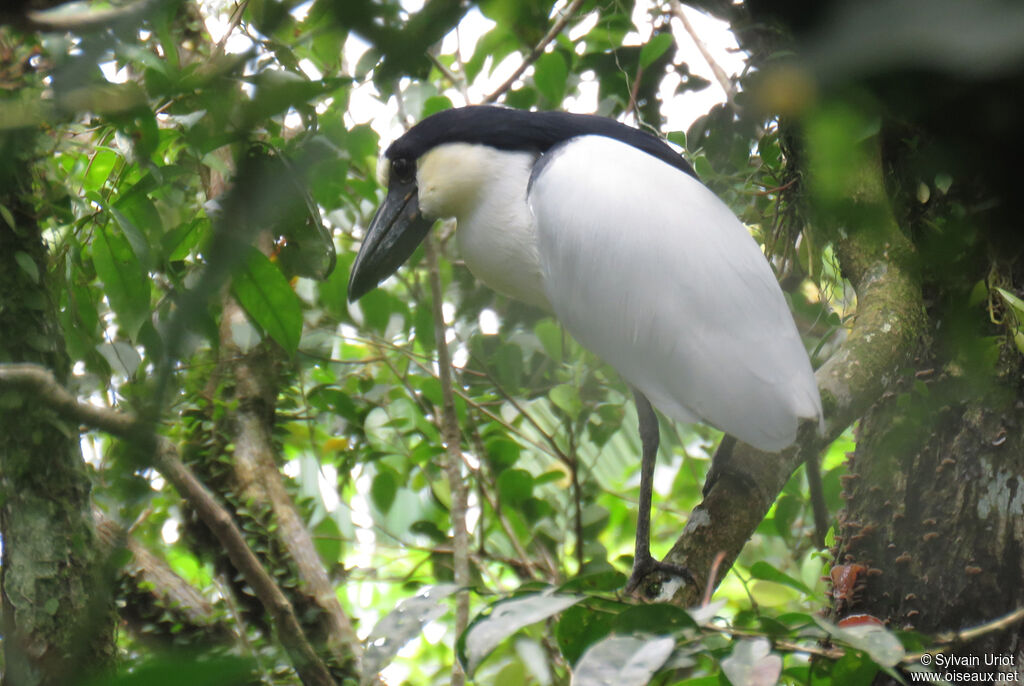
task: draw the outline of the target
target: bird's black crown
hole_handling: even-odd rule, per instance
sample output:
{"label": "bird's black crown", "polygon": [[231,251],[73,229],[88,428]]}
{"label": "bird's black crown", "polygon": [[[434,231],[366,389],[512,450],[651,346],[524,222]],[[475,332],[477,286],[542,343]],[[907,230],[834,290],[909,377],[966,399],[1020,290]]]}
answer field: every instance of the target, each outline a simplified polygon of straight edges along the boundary
{"label": "bird's black crown", "polygon": [[416,159],[439,144],[458,142],[484,144],[498,149],[531,151],[543,154],[555,146],[574,137],[585,135],[600,135],[620,141],[645,152],[696,178],[694,170],[686,160],[661,139],[649,133],[601,116],[553,111],[533,112],[494,106],[469,106],[441,111],[419,122],[389,147],[384,155],[389,159]]}

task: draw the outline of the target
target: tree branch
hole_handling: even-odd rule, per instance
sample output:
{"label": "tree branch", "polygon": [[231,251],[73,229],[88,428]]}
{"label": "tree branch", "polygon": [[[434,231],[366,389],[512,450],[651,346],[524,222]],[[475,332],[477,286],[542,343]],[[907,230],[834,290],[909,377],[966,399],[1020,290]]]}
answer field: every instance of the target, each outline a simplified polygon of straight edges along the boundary
{"label": "tree branch", "polygon": [[725,93],[729,106],[735,110],[735,102],[736,88],[725,71],[716,61],[685,15],[685,11],[679,0],[672,0],[671,5],[672,15],[678,18],[701,54]]}
{"label": "tree branch", "polygon": [[349,666],[358,661],[362,648],[351,622],[342,609],[307,526],[286,486],[279,468],[273,438],[274,405],[278,390],[273,353],[261,347],[244,353],[234,344],[231,333],[231,323],[245,316],[240,306],[230,294],[223,297],[219,372],[233,377],[233,403],[226,403],[230,408],[225,416],[231,419],[229,428],[234,446],[232,470],[242,500],[264,504],[272,511],[277,528],[267,535],[276,538],[287,552],[299,582],[299,590],[320,611],[313,634],[325,633],[324,645],[338,666]]}
{"label": "tree branch", "polygon": [[698,601],[705,584],[717,585],[722,579],[706,579],[718,552],[725,554],[724,570],[728,570],[769,509],[792,471],[810,455],[813,459],[899,379],[898,371],[915,353],[925,324],[920,286],[913,264],[913,247],[900,230],[888,202],[882,180],[882,169],[877,138],[871,140],[854,188],[849,193],[848,234],[836,246],[843,270],[858,295],[858,314],[846,342],[816,373],[826,418],[825,436],[819,436],[812,421],[801,425],[796,445],[779,454],[763,453],[737,441],[728,466],[701,504],[693,511],[684,530],[664,560],[688,567],[700,586],[675,585],[664,590],[677,603],[691,605]]}
{"label": "tree branch", "polygon": [[509,90],[516,80],[520,78],[527,68],[537,60],[544,51],[548,44],[554,40],[565,27],[582,4],[584,0],[574,0],[563,11],[551,28],[526,57],[513,74],[492,93],[483,99],[482,104],[488,104],[496,102],[499,97]]}
{"label": "tree branch", "polygon": [[[122,571],[132,588],[132,593],[146,597],[145,605],[155,604],[158,612],[170,614],[170,620],[159,619],[160,624],[166,621],[178,624],[189,634],[193,634],[209,642],[225,644],[229,643],[236,637],[231,628],[217,616],[212,606],[201,593],[169,567],[166,562],[132,537],[130,533],[96,507],[93,512],[98,538],[105,554],[109,555],[122,546],[131,556],[131,560],[125,564]],[[130,618],[128,624],[133,626]]]}
{"label": "tree branch", "polygon": [[940,634],[934,638],[941,644],[968,643],[986,634],[1003,630],[1017,623],[1024,621],[1024,608],[1019,608],[1006,615],[974,627],[957,631]]}
{"label": "tree branch", "polygon": [[151,451],[152,464],[190,504],[224,547],[227,554],[266,609],[277,629],[278,639],[288,653],[301,680],[308,686],[334,686],[334,681],[306,638],[292,606],[249,547],[227,511],[181,461],[177,449],[168,439],[153,434],[149,426],[132,415],[81,403],[57,382],[51,371],[42,366],[30,364],[0,365],[0,387],[9,386],[33,392],[38,399],[66,418],[137,443]]}
{"label": "tree branch", "polygon": [[[467,500],[466,485],[462,475],[461,433],[455,411],[451,361],[447,345],[442,302],[443,294],[440,276],[437,238],[431,233],[424,242],[429,271],[429,282],[431,293],[435,343],[438,353],[439,376],[442,392],[442,431],[447,457],[445,466],[451,495],[451,514],[453,533],[453,563],[455,584],[464,587],[469,585],[469,540],[466,522]],[[469,600],[467,592],[461,591],[456,594],[455,637],[460,636],[468,626],[469,616]],[[457,659],[453,664],[451,686],[460,686],[466,682],[460,663]]]}

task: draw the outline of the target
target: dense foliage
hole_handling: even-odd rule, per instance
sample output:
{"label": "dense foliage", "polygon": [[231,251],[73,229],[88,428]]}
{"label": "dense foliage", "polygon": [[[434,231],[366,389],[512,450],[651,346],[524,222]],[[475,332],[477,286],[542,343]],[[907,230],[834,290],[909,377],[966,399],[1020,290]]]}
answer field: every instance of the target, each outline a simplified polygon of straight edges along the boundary
{"label": "dense foliage", "polygon": [[[675,51],[689,37],[667,3],[432,0],[414,11],[394,0],[247,0],[234,5],[142,2],[124,7],[96,3],[0,30],[3,76],[0,124],[6,172],[30,213],[0,206],[3,221],[16,232],[33,220],[49,251],[44,268],[26,252],[13,255],[24,279],[53,298],[72,371],[66,385],[80,400],[148,421],[229,510],[252,550],[294,607],[305,634],[338,683],[384,672],[388,683],[448,683],[460,664],[482,684],[622,683],[735,683],[866,683],[928,640],[909,632],[837,628],[823,619],[831,557],[817,540],[803,469],[796,471],[709,603],[689,613],[671,604],[640,605],[619,595],[632,559],[639,444],[631,395],[612,370],[572,341],[550,316],[492,293],[460,264],[448,224],[393,279],[350,306],[345,283],[363,232],[382,194],[375,175],[380,146],[422,117],[444,108],[491,99],[514,107],[552,109],[594,102],[597,112],[655,130],[683,149],[703,180],[743,219],[773,261],[816,367],[842,343],[858,303],[837,265],[835,227],[815,226],[788,190],[803,187],[777,116],[805,103],[812,190],[820,206],[843,196],[862,141],[878,132],[878,121],[845,98],[813,105],[812,87],[793,77],[786,101],[757,100],[759,65],[721,84],[693,75]],[[193,499],[185,498],[146,440],[93,428],[81,438],[120,619],[118,683],[297,683],[285,633]],[[709,427],[663,424],[653,523],[656,555],[678,536],[697,502],[719,434]],[[720,103],[684,130],[666,128],[662,100],[727,86]],[[838,512],[852,434],[846,431],[822,456],[824,503]],[[983,286],[974,297],[997,305],[1000,326],[1024,317],[1024,306],[1011,287]],[[946,194],[952,179],[935,176],[920,193]],[[469,627],[454,606],[455,595],[468,599]],[[518,79],[500,84],[524,58],[529,64]],[[453,364],[438,363],[438,331]],[[326,579],[341,607],[315,589]],[[302,557],[305,528],[317,559]],[[345,644],[347,622],[365,642]]]}

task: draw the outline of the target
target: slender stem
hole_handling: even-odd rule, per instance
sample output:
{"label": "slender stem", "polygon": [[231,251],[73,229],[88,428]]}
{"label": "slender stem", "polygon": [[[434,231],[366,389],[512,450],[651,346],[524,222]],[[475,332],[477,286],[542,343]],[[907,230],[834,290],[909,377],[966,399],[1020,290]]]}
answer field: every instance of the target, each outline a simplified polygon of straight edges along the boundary
{"label": "slender stem", "polygon": [[637,101],[639,88],[644,74],[644,67],[640,66],[637,71],[629,95],[629,102],[625,112],[625,116],[633,115],[638,123],[640,122],[640,116],[637,110]]}
{"label": "slender stem", "polygon": [[569,435],[570,441],[569,448],[570,466],[573,489],[574,505],[574,525],[576,541],[577,573],[581,573],[584,565],[585,557],[584,553],[582,489],[579,477],[579,459],[576,453],[575,436],[572,425],[569,419]]}
{"label": "slender stem", "polygon": [[[451,514],[453,533],[454,582],[463,588],[469,584],[469,538],[466,524],[467,494],[462,472],[461,434],[455,409],[450,356],[446,340],[446,327],[443,315],[442,298],[443,294],[440,276],[437,238],[431,233],[424,242],[426,257],[429,268],[429,282],[432,298],[435,342],[438,355],[439,378],[442,391],[442,434],[447,454],[446,469],[451,495]],[[468,594],[461,590],[456,596],[455,637],[460,636],[468,626],[469,604]],[[465,682],[465,675],[457,659],[453,664],[451,686],[462,686]]]}
{"label": "slender stem", "polygon": [[515,81],[519,79],[528,67],[536,61],[544,51],[548,44],[556,38],[565,27],[582,4],[584,0],[573,0],[561,13],[558,19],[547,33],[524,59],[520,65],[507,80],[483,100],[484,104],[496,102],[498,98],[511,88]]}
{"label": "slender stem", "polygon": [[683,7],[679,0],[672,0],[671,5],[672,14],[678,18],[698,49],[724,91],[730,106],[735,109],[735,102],[736,88],[725,71],[716,61],[687,18]]}
{"label": "slender stem", "polygon": [[1003,630],[1014,624],[1024,621],[1024,608],[1019,608],[999,618],[964,630],[937,635],[936,640],[940,643],[953,643],[968,642],[988,633]]}

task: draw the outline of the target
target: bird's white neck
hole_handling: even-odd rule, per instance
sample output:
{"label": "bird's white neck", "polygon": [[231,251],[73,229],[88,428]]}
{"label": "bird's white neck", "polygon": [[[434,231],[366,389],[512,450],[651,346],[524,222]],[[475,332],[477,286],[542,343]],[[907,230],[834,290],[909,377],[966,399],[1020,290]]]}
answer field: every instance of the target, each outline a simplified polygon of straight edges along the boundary
{"label": "bird's white neck", "polygon": [[425,216],[435,218],[455,217],[457,222],[456,236],[461,254],[471,272],[490,287],[513,298],[550,310],[544,289],[538,254],[536,227],[527,202],[527,188],[536,155],[531,153],[504,151],[485,146],[465,143],[450,143],[434,148],[420,159],[417,175],[420,207]]}

